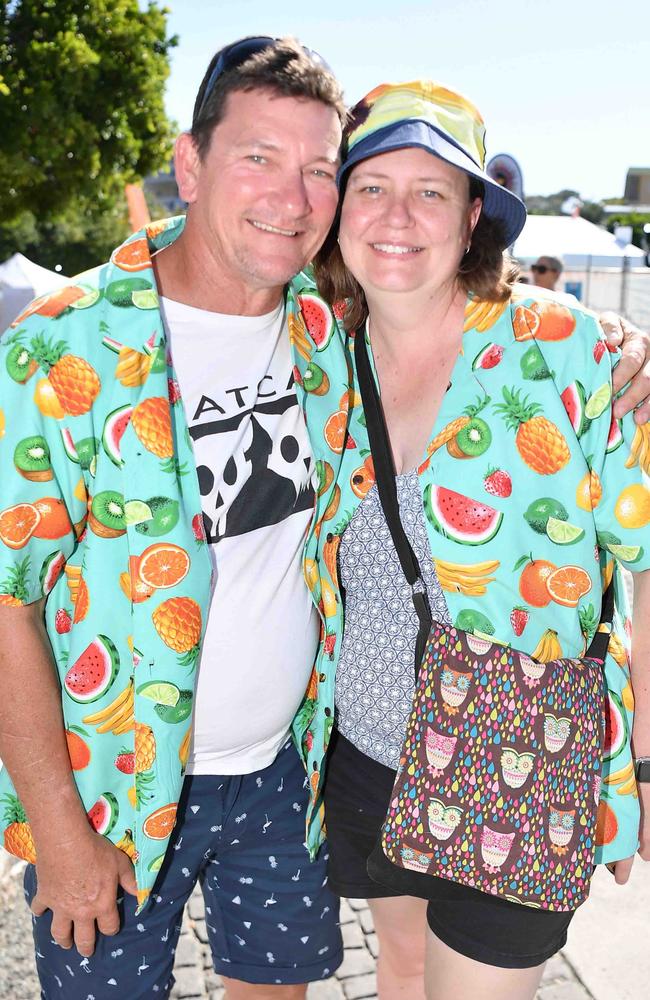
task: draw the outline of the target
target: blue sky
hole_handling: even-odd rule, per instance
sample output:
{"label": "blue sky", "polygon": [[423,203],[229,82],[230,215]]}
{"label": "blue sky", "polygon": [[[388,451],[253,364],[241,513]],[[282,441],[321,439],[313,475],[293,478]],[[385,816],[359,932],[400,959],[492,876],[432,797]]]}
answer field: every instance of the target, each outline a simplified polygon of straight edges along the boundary
{"label": "blue sky", "polygon": [[168,112],[182,128],[188,125],[195,94],[210,57],[222,45],[246,34],[292,34],[324,55],[343,84],[350,104],[379,83],[427,76],[447,84],[475,102],[486,121],[488,156],[507,151],[520,160],[527,194],[547,194],[563,188],[577,189],[584,198],[622,197],[627,166],[650,166],[650,0],[521,0],[515,4],[487,0],[449,0],[445,3],[374,0],[328,0],[317,4],[251,0],[165,0],[171,11],[169,28],[181,38],[174,52],[166,99]]}

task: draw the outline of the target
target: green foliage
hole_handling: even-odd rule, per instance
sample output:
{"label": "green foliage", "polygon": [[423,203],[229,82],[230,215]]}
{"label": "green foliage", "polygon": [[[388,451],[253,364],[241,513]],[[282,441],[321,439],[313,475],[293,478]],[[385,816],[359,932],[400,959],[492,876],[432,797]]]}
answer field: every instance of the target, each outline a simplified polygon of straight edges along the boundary
{"label": "green foliage", "polygon": [[532,215],[561,215],[561,205],[570,197],[579,197],[578,192],[573,190],[565,189],[554,194],[543,196],[526,196],[525,200],[528,213]]}
{"label": "green foliage", "polygon": [[[627,225],[632,226],[633,233],[631,242],[638,247],[643,248],[643,226],[650,223],[650,213],[630,212],[626,210],[624,205],[622,205],[620,214],[608,214],[606,224],[609,231],[613,232],[616,227],[620,225],[625,226]],[[607,204],[616,204],[616,201],[610,200]]]}
{"label": "green foliage", "polygon": [[596,225],[604,225],[605,223],[606,215],[601,202],[584,202],[580,212],[581,216]]}
{"label": "green foliage", "polygon": [[176,43],[176,37],[167,38],[166,9],[151,1],[143,11],[135,0],[0,0],[0,117],[3,123],[0,161],[0,260],[19,249],[47,267],[59,262],[67,273],[95,264],[128,232],[124,185],[158,169],[169,160],[174,132],[163,108],[164,85],[169,72],[169,51]]}
{"label": "green foliage", "polygon": [[106,260],[114,247],[126,238],[130,232],[127,204],[122,187],[116,184],[116,189],[108,192],[99,190],[94,199],[78,199],[61,210],[50,212],[38,220],[33,212],[24,211],[8,224],[0,225],[0,260],[4,260],[16,252],[20,252],[31,259],[52,270],[59,266],[63,273],[71,276]]}
{"label": "green foliage", "polygon": [[[547,196],[530,196],[525,199],[528,213],[532,215],[562,215],[561,206],[570,197],[580,197],[579,193],[573,190],[566,189]],[[581,216],[594,224],[602,225],[605,215],[601,203],[585,201],[581,208]]]}

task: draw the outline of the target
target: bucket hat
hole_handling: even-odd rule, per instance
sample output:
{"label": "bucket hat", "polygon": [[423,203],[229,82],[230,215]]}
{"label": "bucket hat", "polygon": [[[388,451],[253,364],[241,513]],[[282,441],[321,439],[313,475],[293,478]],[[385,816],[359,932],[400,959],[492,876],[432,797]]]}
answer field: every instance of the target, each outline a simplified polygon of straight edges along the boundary
{"label": "bucket hat", "polygon": [[342,162],[336,178],[340,188],[349,172],[357,163],[380,154],[404,148],[420,147],[481,181],[484,185],[483,214],[501,223],[503,230],[503,247],[511,246],[526,222],[526,208],[518,197],[489,177],[485,171],[485,125],[477,109],[465,98],[433,81],[420,80],[398,84],[380,84],[351,109],[344,136]]}

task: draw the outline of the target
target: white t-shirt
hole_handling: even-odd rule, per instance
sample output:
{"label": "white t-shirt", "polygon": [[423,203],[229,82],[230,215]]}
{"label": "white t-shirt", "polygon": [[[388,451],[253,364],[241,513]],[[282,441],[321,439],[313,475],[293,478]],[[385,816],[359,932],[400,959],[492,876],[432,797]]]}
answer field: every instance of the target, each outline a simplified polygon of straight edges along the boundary
{"label": "white t-shirt", "polygon": [[216,314],[162,298],[162,312],[194,448],[208,542],[217,574],[198,674],[191,750],[186,771],[197,774],[246,774],[270,765],[288,736],[290,724],[305,691],[315,655],[319,621],[302,575],[303,544],[313,505],[313,461],[303,417],[293,386],[291,354],[283,304],[270,314],[252,317]]}

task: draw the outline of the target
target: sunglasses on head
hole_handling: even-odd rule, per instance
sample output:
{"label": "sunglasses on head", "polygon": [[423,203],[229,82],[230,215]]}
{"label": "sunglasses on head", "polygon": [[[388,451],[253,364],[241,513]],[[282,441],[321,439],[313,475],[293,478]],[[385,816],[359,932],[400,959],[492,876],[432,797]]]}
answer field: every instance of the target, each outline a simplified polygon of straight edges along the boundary
{"label": "sunglasses on head", "polygon": [[[207,82],[197,117],[201,114],[211,94],[218,79],[225,73],[236,68],[252,56],[257,54],[277,44],[278,39],[267,36],[259,36],[240,40],[225,48],[220,54]],[[313,61],[317,63],[331,73],[330,67],[316,51],[302,45],[303,52]]]}
{"label": "sunglasses on head", "polygon": [[532,264],[531,267],[531,271],[538,273],[543,275],[549,271],[554,271],[552,272],[557,273],[556,269],[545,265]]}

